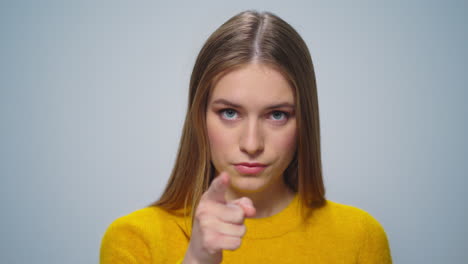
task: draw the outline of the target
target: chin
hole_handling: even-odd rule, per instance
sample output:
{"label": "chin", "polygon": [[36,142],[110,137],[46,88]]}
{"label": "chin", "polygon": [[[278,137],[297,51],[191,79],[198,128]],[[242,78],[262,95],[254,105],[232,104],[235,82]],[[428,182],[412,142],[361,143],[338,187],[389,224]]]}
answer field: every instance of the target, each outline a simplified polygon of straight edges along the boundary
{"label": "chin", "polygon": [[265,179],[261,178],[256,175],[238,175],[236,174],[235,176],[231,177],[231,188],[235,191],[241,193],[255,193],[263,190],[268,185]]}

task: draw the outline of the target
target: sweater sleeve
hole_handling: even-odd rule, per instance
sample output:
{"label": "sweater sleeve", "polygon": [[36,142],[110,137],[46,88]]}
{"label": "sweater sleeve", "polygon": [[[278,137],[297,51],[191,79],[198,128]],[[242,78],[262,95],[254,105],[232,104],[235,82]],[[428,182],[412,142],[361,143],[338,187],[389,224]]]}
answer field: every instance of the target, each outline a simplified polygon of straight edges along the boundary
{"label": "sweater sleeve", "polygon": [[110,225],[106,231],[101,242],[100,255],[100,264],[151,264],[151,257],[149,248],[143,237],[141,230],[130,224],[117,220]]}
{"label": "sweater sleeve", "polygon": [[373,217],[370,214],[366,213],[363,219],[362,225],[364,229],[364,236],[362,242],[363,243],[360,250],[358,263],[361,264],[392,264],[392,259],[389,244],[386,234],[383,228],[377,220]]}

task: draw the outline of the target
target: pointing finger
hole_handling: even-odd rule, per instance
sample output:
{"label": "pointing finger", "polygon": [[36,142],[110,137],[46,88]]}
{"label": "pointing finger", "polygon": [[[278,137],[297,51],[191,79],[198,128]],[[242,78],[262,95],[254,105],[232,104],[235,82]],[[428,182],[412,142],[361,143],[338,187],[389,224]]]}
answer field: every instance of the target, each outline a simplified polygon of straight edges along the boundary
{"label": "pointing finger", "polygon": [[227,190],[229,183],[229,177],[227,173],[223,171],[220,175],[213,180],[208,189],[205,193],[205,196],[207,199],[222,203],[226,202],[225,198],[225,194]]}

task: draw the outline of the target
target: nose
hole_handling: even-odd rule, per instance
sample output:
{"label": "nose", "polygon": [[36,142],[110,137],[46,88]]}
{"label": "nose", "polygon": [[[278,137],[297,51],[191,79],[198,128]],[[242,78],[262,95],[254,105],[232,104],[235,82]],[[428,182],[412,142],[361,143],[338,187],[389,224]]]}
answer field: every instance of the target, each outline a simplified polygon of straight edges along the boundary
{"label": "nose", "polygon": [[253,157],[257,156],[264,151],[264,142],[263,133],[261,128],[257,121],[258,120],[249,120],[245,125],[245,127],[242,132],[239,145],[241,151]]}

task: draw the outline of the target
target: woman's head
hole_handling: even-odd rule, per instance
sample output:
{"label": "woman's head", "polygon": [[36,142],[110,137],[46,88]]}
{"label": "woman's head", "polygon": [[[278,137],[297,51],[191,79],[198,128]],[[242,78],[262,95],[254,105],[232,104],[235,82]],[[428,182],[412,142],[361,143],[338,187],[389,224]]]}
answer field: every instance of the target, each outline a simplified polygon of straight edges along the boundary
{"label": "woman's head", "polygon": [[[239,72],[255,64],[260,69],[270,71],[274,76],[288,85],[290,93],[284,93],[286,101],[293,99],[293,110],[295,119],[294,130],[294,151],[288,153],[290,161],[284,173],[284,181],[293,191],[298,192],[304,205],[309,206],[322,203],[324,199],[324,189],[322,177],[320,150],[320,137],[318,103],[315,76],[311,59],[307,46],[297,32],[287,23],[272,13],[266,12],[245,11],[233,17],[223,24],[211,35],[202,48],[195,63],[190,82],[188,109],[176,163],[166,189],[159,201],[154,204],[170,209],[183,208],[188,202],[194,207],[215,176],[216,170],[213,166],[210,144],[207,128],[208,107],[216,84],[230,73]],[[244,162],[244,160],[235,160],[235,162]]]}
{"label": "woman's head", "polygon": [[228,172],[231,177],[231,182],[227,198],[231,199],[255,193],[265,198],[265,194],[275,193],[278,197],[291,192],[283,179],[283,173],[293,159],[297,145],[297,126],[295,114],[295,99],[293,89],[282,73],[267,65],[259,63],[250,63],[225,74],[216,82],[210,92],[206,112],[206,124],[212,164],[215,169],[216,175],[223,171]]}

